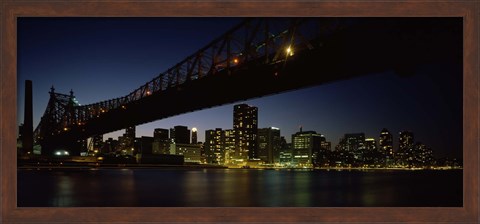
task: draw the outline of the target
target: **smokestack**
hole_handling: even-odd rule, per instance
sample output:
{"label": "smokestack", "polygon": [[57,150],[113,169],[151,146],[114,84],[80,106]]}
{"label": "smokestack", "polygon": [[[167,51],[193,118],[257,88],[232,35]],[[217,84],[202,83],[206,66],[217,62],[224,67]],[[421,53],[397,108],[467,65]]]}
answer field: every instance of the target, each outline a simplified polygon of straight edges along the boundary
{"label": "smokestack", "polygon": [[23,147],[24,153],[33,152],[33,111],[32,90],[32,81],[30,80],[26,80],[25,83],[25,98],[24,113],[23,142]]}

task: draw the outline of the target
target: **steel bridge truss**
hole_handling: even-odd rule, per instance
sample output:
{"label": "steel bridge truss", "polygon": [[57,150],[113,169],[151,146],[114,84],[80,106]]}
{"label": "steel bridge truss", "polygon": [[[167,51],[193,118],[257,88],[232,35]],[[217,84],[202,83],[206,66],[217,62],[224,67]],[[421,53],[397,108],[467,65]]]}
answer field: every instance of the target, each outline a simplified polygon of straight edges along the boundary
{"label": "steel bridge truss", "polygon": [[126,109],[131,103],[155,94],[160,94],[167,89],[177,87],[185,83],[215,75],[220,72],[230,74],[236,70],[243,69],[260,64],[286,63],[288,59],[297,53],[306,50],[311,50],[317,47],[316,39],[327,37],[344,26],[340,20],[321,18],[248,18],[218,38],[145,84],[125,96],[87,105],[78,105],[71,91],[70,95],[55,93],[53,87],[50,93],[50,100],[42,118],[34,133],[37,142],[48,135],[54,135],[63,131],[67,131],[74,127],[80,127],[91,120],[98,118],[112,110]]}

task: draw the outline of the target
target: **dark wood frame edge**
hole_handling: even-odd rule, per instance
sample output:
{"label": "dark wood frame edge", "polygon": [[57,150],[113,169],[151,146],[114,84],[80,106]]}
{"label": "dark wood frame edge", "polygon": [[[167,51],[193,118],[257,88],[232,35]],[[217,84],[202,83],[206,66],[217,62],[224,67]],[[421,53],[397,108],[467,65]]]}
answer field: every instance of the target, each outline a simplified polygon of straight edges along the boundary
{"label": "dark wood frame edge", "polygon": [[[477,223],[479,219],[479,165],[479,25],[479,2],[447,0],[443,1],[365,2],[346,1],[342,2],[332,1],[317,2],[311,1],[277,1],[273,2],[261,1],[236,2],[230,1],[148,1],[135,2],[131,1],[93,1],[89,0],[65,1],[48,1],[6,0],[0,4],[1,28],[0,44],[2,51],[0,62],[1,75],[0,90],[0,145],[1,164],[0,168],[2,193],[0,206],[1,220],[5,223],[46,222],[89,222],[93,223],[106,222],[290,222],[424,222]],[[456,16],[464,18],[464,123],[464,207],[455,208],[278,208],[115,208],[16,208],[16,152],[16,105],[16,91],[17,86],[16,73],[16,18],[24,16],[280,16],[288,16]]]}

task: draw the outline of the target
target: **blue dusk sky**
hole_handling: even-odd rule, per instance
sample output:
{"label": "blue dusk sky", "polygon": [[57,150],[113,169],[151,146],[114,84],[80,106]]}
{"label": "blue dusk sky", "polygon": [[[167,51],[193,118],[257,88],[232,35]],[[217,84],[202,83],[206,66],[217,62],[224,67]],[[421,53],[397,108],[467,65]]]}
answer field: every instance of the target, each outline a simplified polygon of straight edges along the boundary
{"label": "blue dusk sky", "polygon": [[[18,73],[17,77],[18,91],[18,124],[23,123],[24,81],[33,80],[34,129],[38,124],[48,103],[50,87],[54,86],[56,92],[67,94],[71,89],[81,105],[119,97],[128,94],[193,53],[240,22],[243,18],[18,18]],[[415,70],[413,76],[401,77],[391,70],[361,77],[239,102],[258,107],[259,128],[278,127],[289,143],[292,135],[302,126],[304,131],[313,130],[325,135],[327,141],[332,141],[332,149],[345,133],[365,133],[367,137],[378,138],[382,129],[386,128],[392,132],[395,140],[394,149],[398,146],[398,133],[403,130],[414,131],[415,139],[432,148],[437,157],[450,156],[461,158],[462,154],[462,73],[455,64],[441,63],[424,65]],[[137,127],[136,136],[153,136],[154,128],[170,128],[176,125],[183,125],[198,128],[199,141],[204,141],[205,130],[218,128],[233,129],[233,103],[152,122]],[[124,130],[104,135],[104,139],[121,135]]]}

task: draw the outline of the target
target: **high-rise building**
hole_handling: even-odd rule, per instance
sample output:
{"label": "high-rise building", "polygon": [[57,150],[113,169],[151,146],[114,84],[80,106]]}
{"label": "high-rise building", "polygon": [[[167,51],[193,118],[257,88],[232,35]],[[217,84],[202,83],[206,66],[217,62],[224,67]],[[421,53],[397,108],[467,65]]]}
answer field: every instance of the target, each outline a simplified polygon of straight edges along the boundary
{"label": "high-rise building", "polygon": [[223,164],[225,163],[224,140],[225,136],[225,132],[220,128],[216,128],[215,130],[206,130],[205,133],[205,141],[204,145],[205,149],[206,162],[212,164]]}
{"label": "high-rise building", "polygon": [[229,130],[224,130],[224,140],[223,145],[225,156],[225,164],[234,164],[236,163],[234,155],[235,155],[235,133],[233,129],[227,129]]}
{"label": "high-rise building", "polygon": [[365,134],[363,133],[354,133],[352,134],[345,134],[344,137],[348,151],[355,152],[356,152],[363,149],[364,147],[365,138]]}
{"label": "high-rise building", "polygon": [[118,139],[119,142],[117,150],[122,152],[122,154],[125,154],[129,152],[134,148],[135,136],[136,136],[135,131],[135,126],[132,126],[125,129],[125,133],[121,136]]}
{"label": "high-rise building", "polygon": [[292,163],[298,166],[308,166],[306,167],[312,166],[320,152],[321,146],[321,135],[316,133],[315,131],[305,131],[299,130],[301,131],[292,135]]}
{"label": "high-rise building", "polygon": [[321,144],[321,148],[328,151],[331,151],[331,142],[324,140],[326,141],[322,141]]}
{"label": "high-rise building", "polygon": [[[286,166],[290,166],[292,163],[292,146],[291,142],[289,145],[286,141],[284,142],[283,143],[284,138],[282,141],[282,148],[281,146],[280,152],[278,156],[278,161],[281,165]],[[286,144],[283,144],[284,143]]]}
{"label": "high-rise building", "polygon": [[414,136],[412,132],[406,131],[401,131],[403,132],[399,132],[399,147],[396,158],[398,164],[402,165],[406,165],[410,163],[413,159],[414,143]]}
{"label": "high-rise building", "polygon": [[431,166],[435,164],[435,162],[432,149],[428,147],[424,144],[418,142],[414,145],[414,149],[411,157],[414,158],[410,161],[409,165],[411,166],[418,167],[422,167]]}
{"label": "high-rise building", "polygon": [[236,147],[235,152],[235,157],[240,160],[257,159],[258,157],[258,151],[256,143],[257,138],[258,120],[258,107],[250,106],[246,104],[239,104],[234,106],[233,123],[233,129],[235,132],[236,137],[235,140]]}
{"label": "high-rise building", "polygon": [[399,151],[406,151],[414,146],[414,136],[412,132],[406,131],[401,131],[403,132],[399,132]]}
{"label": "high-rise building", "polygon": [[154,132],[153,135],[154,139],[160,140],[164,140],[169,138],[169,130],[160,128],[156,128],[155,130],[154,128]]}
{"label": "high-rise building", "polygon": [[364,164],[372,167],[376,167],[377,165],[382,163],[383,159],[383,154],[379,153],[377,146],[377,144],[375,138],[365,138],[365,143],[364,145],[365,149],[363,155],[363,160]]}
{"label": "high-rise building", "polygon": [[[280,139],[280,144],[278,152],[275,152],[274,155],[274,163],[281,163],[285,164],[287,161],[290,165],[291,159],[291,144],[288,144],[284,136],[281,136]],[[290,160],[288,161],[287,160],[288,154],[289,152],[289,156]],[[281,159],[282,157],[283,159],[283,160]],[[283,158],[282,156],[283,154]]]}
{"label": "high-rise building", "polygon": [[135,145],[134,149],[130,149],[130,150],[131,151],[126,154],[133,155],[137,154],[137,152],[142,154],[143,155],[151,155],[152,153],[152,146],[154,139],[155,138],[147,136],[143,136],[140,138],[136,138],[135,141]]}
{"label": "high-rise building", "polygon": [[394,154],[393,153],[393,136],[387,129],[383,128],[380,134],[379,141],[379,148],[383,155],[385,166],[387,166],[392,165],[393,161]]}
{"label": "high-rise building", "polygon": [[345,134],[343,138],[342,137],[336,149],[337,158],[338,162],[342,164],[342,166],[358,166],[362,165],[363,161],[363,155],[365,147],[365,133],[351,133],[349,134]]}
{"label": "high-rise building", "polygon": [[376,140],[373,138],[365,138],[365,144],[364,144],[366,152],[367,151],[375,151],[377,148],[376,144]]}
{"label": "high-rise building", "polygon": [[270,127],[266,128],[258,129],[257,141],[258,153],[258,158],[259,158],[264,162],[269,164],[273,164],[275,155],[279,153],[281,145],[280,138],[280,128]]}
{"label": "high-rise building", "polygon": [[197,128],[193,127],[192,130],[191,143],[193,144],[197,144]]}
{"label": "high-rise building", "polygon": [[355,133],[351,134],[345,134],[345,137],[349,151],[349,152],[353,154],[353,157],[355,165],[357,166],[363,163],[363,155],[365,147],[364,145],[365,143],[365,134],[363,133]]}
{"label": "high-rise building", "polygon": [[108,138],[103,145],[101,152],[106,153],[110,153],[115,152],[117,146],[119,142],[118,140],[114,140],[113,138]]}
{"label": "high-rise building", "polygon": [[190,130],[185,126],[174,126],[174,128],[171,128],[170,131],[170,138],[174,140],[175,143],[185,144],[189,144],[190,142]]}
{"label": "high-rise building", "polygon": [[168,129],[156,128],[153,135],[152,152],[154,154],[169,154],[170,142],[171,142],[169,138],[169,131]]}
{"label": "high-rise building", "polygon": [[136,131],[135,126],[131,126],[131,127],[126,128],[125,136],[129,138],[134,139],[136,136]]}

